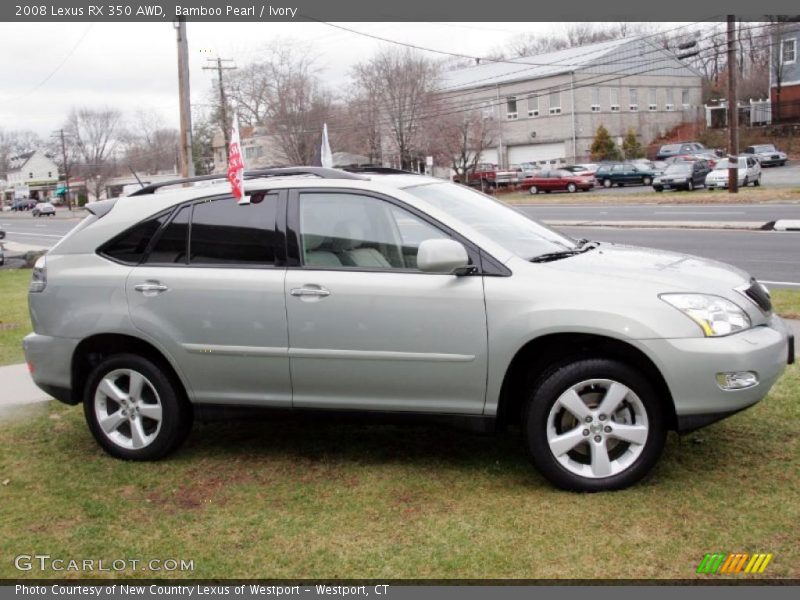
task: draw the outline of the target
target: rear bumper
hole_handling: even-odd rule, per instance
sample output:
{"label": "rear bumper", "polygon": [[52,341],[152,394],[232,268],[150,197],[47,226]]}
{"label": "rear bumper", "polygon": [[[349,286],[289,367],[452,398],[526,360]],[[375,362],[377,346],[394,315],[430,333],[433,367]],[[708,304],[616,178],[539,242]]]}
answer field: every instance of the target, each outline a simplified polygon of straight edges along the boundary
{"label": "rear bumper", "polygon": [[[782,321],[777,317],[772,317],[767,325],[756,327],[730,336],[715,338],[694,338],[647,340],[643,342],[650,356],[654,356],[670,390],[674,403],[679,431],[687,431],[713,423],[753,405],[765,397],[783,372],[788,362],[793,359],[793,340]],[[750,370],[758,375],[758,383],[750,388],[735,390],[724,390],[717,384],[716,374]]]}
{"label": "rear bumper", "polygon": [[76,404],[71,389],[71,371],[72,357],[79,340],[48,336],[32,333],[24,338],[23,343],[26,360],[29,366],[34,383],[41,389],[61,401],[68,404]]}

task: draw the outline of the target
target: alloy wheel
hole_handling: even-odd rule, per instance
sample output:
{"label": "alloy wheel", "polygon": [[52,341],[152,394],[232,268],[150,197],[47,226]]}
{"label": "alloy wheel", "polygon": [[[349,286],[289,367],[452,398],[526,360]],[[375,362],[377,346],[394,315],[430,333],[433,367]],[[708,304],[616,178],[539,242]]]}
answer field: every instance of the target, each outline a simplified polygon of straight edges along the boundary
{"label": "alloy wheel", "polygon": [[546,433],[550,451],[563,468],[575,475],[588,478],[600,478],[614,476],[628,469],[640,456],[648,439],[649,429],[647,414],[643,402],[630,388],[620,382],[607,379],[591,379],[573,385],[560,395],[549,411]]}
{"label": "alloy wheel", "polygon": [[96,387],[93,406],[100,429],[109,440],[121,448],[138,450],[149,445],[158,437],[163,417],[163,409],[161,400],[153,384],[141,373],[132,369],[116,369],[106,374]]}

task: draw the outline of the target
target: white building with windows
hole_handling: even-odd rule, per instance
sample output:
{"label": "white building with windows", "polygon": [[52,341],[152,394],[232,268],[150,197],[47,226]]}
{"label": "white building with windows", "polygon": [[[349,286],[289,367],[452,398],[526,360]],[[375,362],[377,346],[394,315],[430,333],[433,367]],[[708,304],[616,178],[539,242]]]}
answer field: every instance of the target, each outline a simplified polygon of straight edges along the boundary
{"label": "white building with windows", "polygon": [[643,146],[684,122],[695,122],[703,117],[700,75],[677,59],[652,37],[644,36],[595,44],[534,56],[499,62],[485,62],[446,73],[440,88],[443,102],[456,110],[481,110],[484,117],[497,119],[500,125],[495,147],[484,151],[482,160],[505,166],[527,162],[554,165],[588,160],[592,141],[598,126],[604,125],[619,145],[629,128],[636,131]]}
{"label": "white building with windows", "polygon": [[12,198],[14,189],[22,187],[26,188],[30,197],[43,200],[52,196],[55,191],[59,177],[58,166],[53,159],[40,150],[36,150],[9,158],[9,166],[6,176],[7,181],[4,190],[6,199]]}

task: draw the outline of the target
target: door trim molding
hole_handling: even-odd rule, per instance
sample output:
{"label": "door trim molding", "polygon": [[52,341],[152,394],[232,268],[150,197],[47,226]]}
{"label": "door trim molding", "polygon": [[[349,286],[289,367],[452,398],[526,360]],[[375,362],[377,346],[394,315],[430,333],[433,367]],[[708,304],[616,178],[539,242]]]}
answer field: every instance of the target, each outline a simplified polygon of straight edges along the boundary
{"label": "door trim molding", "polygon": [[273,347],[192,344],[181,344],[188,353],[213,355],[236,356],[279,357],[298,358],[372,360],[385,361],[414,361],[437,362],[471,362],[476,359],[475,355],[439,353],[433,353],[361,350],[319,349]]}

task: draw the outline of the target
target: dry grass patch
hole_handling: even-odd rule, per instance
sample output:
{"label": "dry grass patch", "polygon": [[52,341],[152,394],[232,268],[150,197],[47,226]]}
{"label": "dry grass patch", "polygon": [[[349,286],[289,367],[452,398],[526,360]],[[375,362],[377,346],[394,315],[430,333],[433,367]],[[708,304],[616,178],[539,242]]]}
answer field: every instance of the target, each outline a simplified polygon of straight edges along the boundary
{"label": "dry grass patch", "polygon": [[800,290],[774,289],[770,292],[775,313],[782,317],[792,319],[800,319]]}

